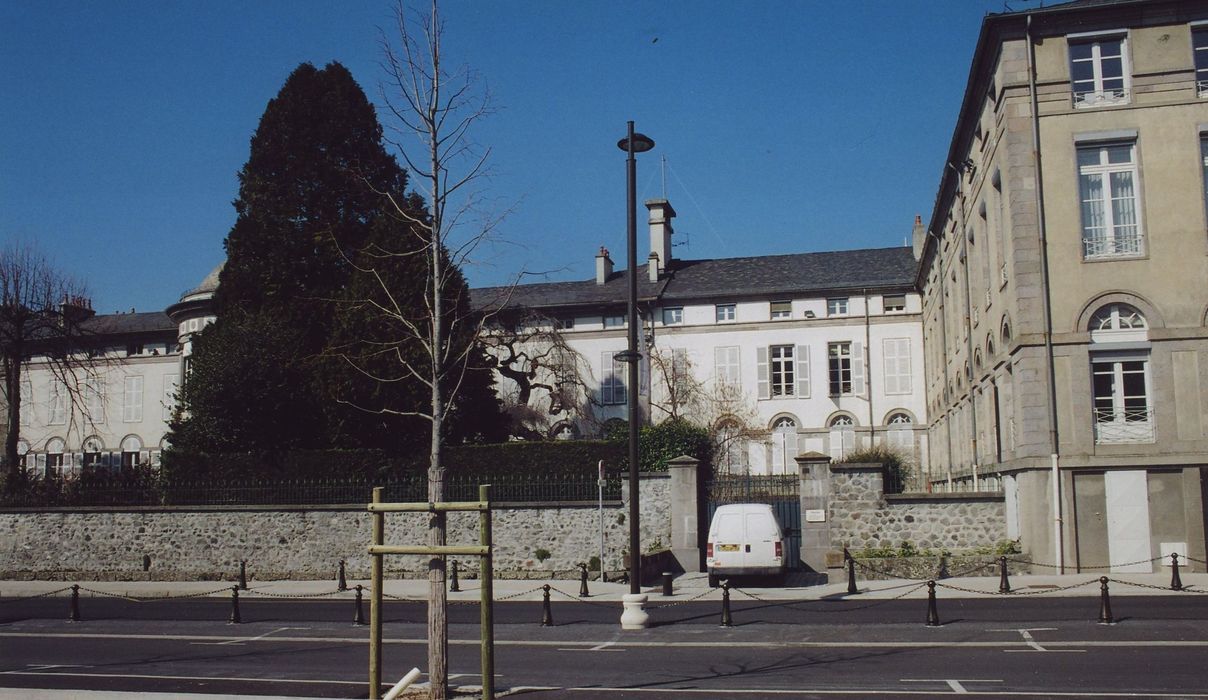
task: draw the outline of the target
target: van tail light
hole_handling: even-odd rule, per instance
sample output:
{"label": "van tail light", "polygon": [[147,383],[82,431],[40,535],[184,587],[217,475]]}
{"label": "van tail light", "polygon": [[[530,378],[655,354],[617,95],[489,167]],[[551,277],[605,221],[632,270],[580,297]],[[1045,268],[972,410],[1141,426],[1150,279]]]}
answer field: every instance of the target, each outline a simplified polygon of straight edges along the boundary
{"label": "van tail light", "polygon": [[706,551],[706,558],[712,558],[714,555],[714,546],[712,542],[707,542]]}
{"label": "van tail light", "polygon": [[777,540],[775,543],[774,549],[776,558],[783,558],[783,552],[782,541]]}

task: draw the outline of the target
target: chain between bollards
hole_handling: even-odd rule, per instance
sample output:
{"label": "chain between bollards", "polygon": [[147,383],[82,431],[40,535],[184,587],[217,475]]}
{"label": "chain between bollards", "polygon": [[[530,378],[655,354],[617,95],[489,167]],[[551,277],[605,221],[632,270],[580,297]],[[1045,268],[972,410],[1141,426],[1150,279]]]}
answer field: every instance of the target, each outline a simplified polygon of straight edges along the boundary
{"label": "chain between bollards", "polygon": [[246,571],[246,560],[241,560],[240,563],[239,582],[238,587],[241,590],[247,590]]}
{"label": "chain between bollards", "polygon": [[355,586],[355,607],[354,626],[361,626],[365,625],[362,605],[363,593],[363,586],[359,584]]}
{"label": "chain between bollards", "polygon": [[940,622],[937,609],[935,588],[937,583],[933,580],[929,580],[926,584],[928,588],[928,609],[926,626],[931,627],[936,627],[940,626]]}
{"label": "chain between bollards", "polygon": [[848,581],[847,594],[856,594],[859,592],[856,584],[855,575],[855,561],[846,546],[843,550],[844,561],[847,565]]}
{"label": "chain between bollards", "polygon": [[229,624],[238,624],[242,623],[239,605],[239,586],[232,586],[232,606],[229,620]]}
{"label": "chain between bollards", "polygon": [[346,575],[346,562],[342,558],[339,562],[338,571],[337,590],[342,592],[348,590]]}
{"label": "chain between bollards", "polygon": [[458,562],[454,560],[451,566],[451,573],[449,591],[452,592],[460,592],[459,577],[459,567]]}
{"label": "chain between bollards", "polygon": [[1112,614],[1108,585],[1109,577],[1103,576],[1099,579],[1101,586],[1101,607],[1098,622],[1100,624],[1114,624],[1114,618]]}
{"label": "chain between bollards", "polygon": [[1011,589],[1008,577],[1008,568],[1007,559],[1005,556],[1001,556],[999,560],[1000,568],[1000,576],[999,593],[1003,594],[1010,593]]}
{"label": "chain between bollards", "polygon": [[722,589],[723,593],[722,602],[721,627],[733,627],[730,604],[730,587],[728,581],[722,581]]}
{"label": "chain between bollards", "polygon": [[580,584],[579,597],[589,597],[588,580],[588,569],[587,564],[582,562],[577,565],[580,567]]}
{"label": "chain between bollards", "polygon": [[1171,553],[1171,559],[1172,573],[1170,586],[1171,590],[1179,591],[1183,589],[1183,585],[1181,579],[1179,567],[1179,557],[1178,553]]}
{"label": "chain between bollards", "polygon": [[74,583],[71,587],[72,592],[70,602],[69,621],[74,622],[80,621],[79,600],[79,594],[80,586]]}
{"label": "chain between bollards", "polygon": [[543,595],[542,608],[542,617],[541,626],[552,626],[553,624],[550,600],[550,592],[551,588],[549,584],[546,584],[542,586]]}

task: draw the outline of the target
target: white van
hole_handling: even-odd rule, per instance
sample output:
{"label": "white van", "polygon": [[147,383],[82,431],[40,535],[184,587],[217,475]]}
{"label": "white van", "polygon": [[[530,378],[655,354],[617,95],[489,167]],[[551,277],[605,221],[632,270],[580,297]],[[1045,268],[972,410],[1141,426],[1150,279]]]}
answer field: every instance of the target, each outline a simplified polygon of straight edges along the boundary
{"label": "white van", "polygon": [[708,534],[706,552],[706,564],[710,586],[717,586],[718,580],[738,575],[783,575],[785,570],[784,537],[771,505],[765,504],[729,504],[718,507],[711,521]]}

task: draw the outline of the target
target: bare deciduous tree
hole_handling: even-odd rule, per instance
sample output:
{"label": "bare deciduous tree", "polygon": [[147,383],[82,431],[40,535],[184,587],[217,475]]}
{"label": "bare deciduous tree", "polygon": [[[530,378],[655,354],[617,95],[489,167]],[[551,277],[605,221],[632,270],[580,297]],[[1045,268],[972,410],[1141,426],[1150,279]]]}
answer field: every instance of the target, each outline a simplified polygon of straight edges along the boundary
{"label": "bare deciduous tree", "polygon": [[0,250],[0,360],[4,376],[2,385],[6,404],[5,477],[10,488],[16,486],[24,476],[19,464],[20,414],[22,401],[31,398],[22,396],[24,365],[35,355],[42,358],[56,378],[57,386],[64,387],[67,393],[60,397],[86,416],[88,408],[84,399],[85,377],[91,377],[88,357],[81,354],[83,333],[79,323],[92,314],[83,308],[85,296],[83,286],[70,277],[55,269],[45,256],[29,245],[11,244]]}

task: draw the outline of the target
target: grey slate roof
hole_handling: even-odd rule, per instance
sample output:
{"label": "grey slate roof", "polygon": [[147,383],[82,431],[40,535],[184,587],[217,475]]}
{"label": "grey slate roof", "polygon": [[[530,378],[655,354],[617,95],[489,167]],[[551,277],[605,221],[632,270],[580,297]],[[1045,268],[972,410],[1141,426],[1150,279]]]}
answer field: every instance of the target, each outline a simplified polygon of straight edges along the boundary
{"label": "grey slate roof", "polygon": [[138,312],[136,313],[127,313],[96,315],[88,319],[81,324],[86,333],[102,335],[115,335],[166,332],[175,337],[176,327],[166,313],[160,312]]}
{"label": "grey slate roof", "polygon": [[[663,302],[707,298],[771,297],[776,295],[817,294],[821,292],[913,287],[918,265],[909,246],[785,255],[696,260],[673,260],[670,273],[657,283],[649,283],[646,265],[639,268],[639,298],[647,301],[657,299]],[[605,285],[597,285],[594,280],[524,284],[514,288],[492,287],[471,290],[476,308],[498,308],[502,306],[550,307],[623,306],[627,298],[626,276],[623,270],[614,274]]]}

